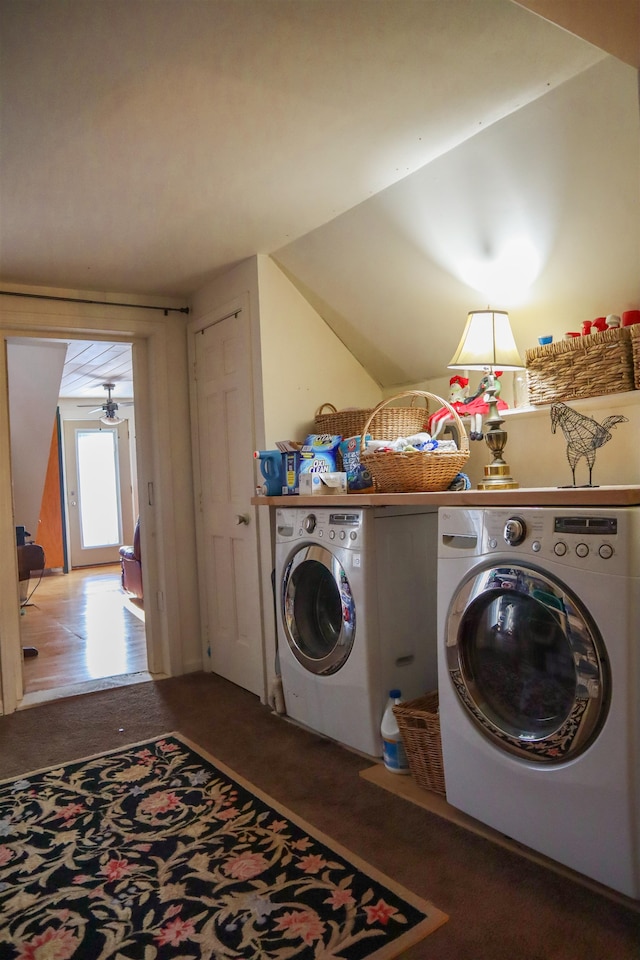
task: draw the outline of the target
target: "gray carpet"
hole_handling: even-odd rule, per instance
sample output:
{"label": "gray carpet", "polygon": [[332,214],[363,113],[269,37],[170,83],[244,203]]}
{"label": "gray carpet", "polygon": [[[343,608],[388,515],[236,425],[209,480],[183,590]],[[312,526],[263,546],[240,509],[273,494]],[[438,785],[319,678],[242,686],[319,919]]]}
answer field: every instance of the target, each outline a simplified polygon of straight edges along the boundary
{"label": "gray carpet", "polygon": [[117,688],[40,705],[0,719],[0,780],[51,765],[175,730],[199,744],[247,779],[380,870],[450,915],[449,921],[424,941],[407,951],[403,960],[636,960],[640,955],[640,914],[502,848],[364,780],[357,774],[371,762],[321,737],[308,733],[276,716],[255,697],[214,675],[195,674],[180,678]]}

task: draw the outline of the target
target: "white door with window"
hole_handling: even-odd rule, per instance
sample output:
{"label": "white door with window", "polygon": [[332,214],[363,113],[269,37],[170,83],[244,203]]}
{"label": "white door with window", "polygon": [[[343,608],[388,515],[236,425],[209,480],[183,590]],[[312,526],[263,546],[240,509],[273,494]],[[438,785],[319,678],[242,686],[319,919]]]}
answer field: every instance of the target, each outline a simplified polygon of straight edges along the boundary
{"label": "white door with window", "polygon": [[77,567],[117,562],[119,558],[119,546],[131,539],[133,527],[128,421],[124,421],[116,426],[107,426],[95,421],[64,421],[65,473],[66,501],[69,525],[69,558],[71,567]]}
{"label": "white door with window", "polygon": [[205,633],[205,660],[214,672],[259,696],[263,694],[263,659],[257,531],[251,498],[254,494],[253,465],[254,434],[249,317],[245,310],[214,322],[194,333],[195,387],[201,518],[198,528],[199,546],[202,620]]}

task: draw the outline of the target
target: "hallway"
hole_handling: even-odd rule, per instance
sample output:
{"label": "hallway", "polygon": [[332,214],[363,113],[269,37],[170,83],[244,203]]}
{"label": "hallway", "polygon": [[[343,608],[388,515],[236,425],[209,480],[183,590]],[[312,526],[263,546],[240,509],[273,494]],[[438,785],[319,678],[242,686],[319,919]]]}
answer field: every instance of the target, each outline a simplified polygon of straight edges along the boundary
{"label": "hallway", "polygon": [[38,656],[24,656],[24,694],[29,695],[107,678],[140,673],[147,670],[147,662],[144,611],[139,602],[128,598],[122,590],[119,563],[101,566],[78,568],[67,574],[53,573],[43,576],[40,582],[32,578],[28,585],[27,600],[21,608],[21,637],[23,648],[35,647],[38,652]]}

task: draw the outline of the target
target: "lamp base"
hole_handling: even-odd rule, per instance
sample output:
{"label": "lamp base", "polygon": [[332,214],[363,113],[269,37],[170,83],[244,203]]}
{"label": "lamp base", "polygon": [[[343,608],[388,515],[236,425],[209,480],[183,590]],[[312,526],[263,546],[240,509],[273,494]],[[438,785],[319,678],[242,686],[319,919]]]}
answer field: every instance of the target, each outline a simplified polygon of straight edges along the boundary
{"label": "lamp base", "polygon": [[513,480],[510,474],[510,469],[508,464],[504,463],[494,463],[484,467],[485,478],[477,484],[479,490],[487,490],[514,489],[519,488],[519,483]]}

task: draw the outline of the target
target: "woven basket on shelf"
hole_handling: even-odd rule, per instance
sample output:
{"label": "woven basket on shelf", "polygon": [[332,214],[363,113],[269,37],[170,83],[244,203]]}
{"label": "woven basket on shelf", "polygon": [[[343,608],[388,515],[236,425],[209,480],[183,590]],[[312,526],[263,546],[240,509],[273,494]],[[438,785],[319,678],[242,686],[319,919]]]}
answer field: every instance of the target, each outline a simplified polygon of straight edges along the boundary
{"label": "woven basket on shelf", "polygon": [[[449,402],[431,393],[419,391],[409,391],[383,401],[375,408],[361,432],[360,453],[360,461],[370,472],[373,478],[375,490],[382,493],[431,492],[446,490],[469,458],[469,440],[464,426],[458,414]],[[460,443],[459,450],[448,452],[374,452],[364,450],[364,437],[370,430],[370,423],[385,403],[409,396],[419,396],[436,401],[438,408],[443,406],[448,409],[459,431]]]}
{"label": "woven basket on shelf", "polygon": [[628,329],[632,348],[634,385],[636,389],[640,389],[640,324],[635,324],[625,329]]}
{"label": "woven basket on shelf", "polygon": [[[378,412],[368,431],[373,439],[394,439],[398,437],[413,435],[424,430],[429,417],[428,403],[426,408],[421,406],[414,407],[415,397],[411,405],[382,409],[382,404],[378,405]],[[355,409],[339,411],[330,403],[325,403],[315,412],[315,428],[317,433],[339,435],[345,438],[362,435],[364,426],[370,419],[374,409]],[[324,412],[326,408],[330,408],[329,412]]]}
{"label": "woven basket on shelf", "polygon": [[559,401],[568,401],[622,392],[634,389],[634,378],[630,328],[615,328],[526,350],[526,364],[530,404],[548,404]]}
{"label": "woven basket on shelf", "polygon": [[438,709],[438,695],[437,691],[419,698],[393,706],[393,710],[407,757],[411,774],[417,785],[445,796],[445,782],[440,733],[440,725]]}

